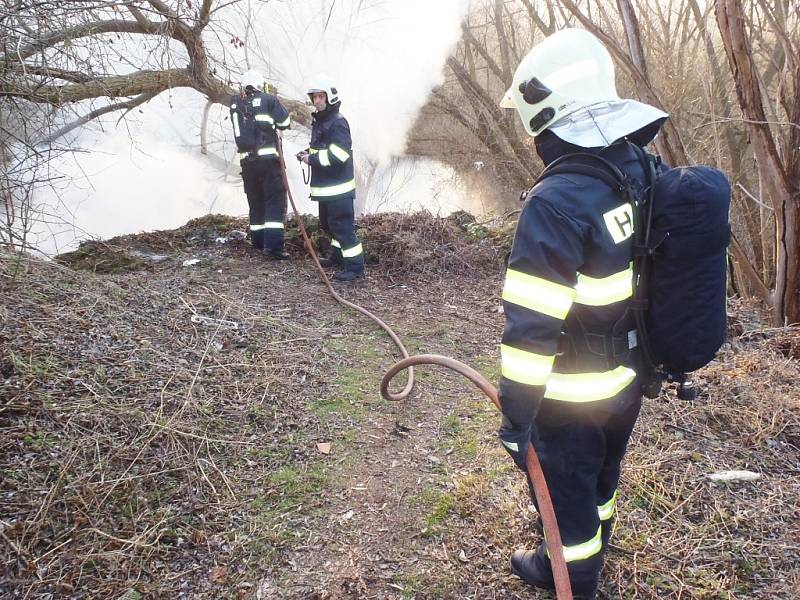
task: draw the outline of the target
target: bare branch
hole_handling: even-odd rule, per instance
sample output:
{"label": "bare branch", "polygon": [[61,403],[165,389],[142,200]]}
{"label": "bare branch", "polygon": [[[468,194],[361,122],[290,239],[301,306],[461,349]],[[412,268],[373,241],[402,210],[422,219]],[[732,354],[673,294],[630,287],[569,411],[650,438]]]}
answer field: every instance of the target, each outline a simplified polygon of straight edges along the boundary
{"label": "bare branch", "polygon": [[156,94],[170,88],[179,87],[194,87],[194,83],[187,69],[172,69],[159,71],[141,71],[125,75],[118,75],[96,79],[82,83],[59,86],[53,85],[27,85],[14,82],[1,82],[0,87],[0,96],[14,96],[38,103],[43,103],[58,106],[71,102],[100,97],[125,97],[141,94]]}
{"label": "bare branch", "polygon": [[200,30],[204,28],[208,25],[209,21],[213,0],[204,0],[200,10],[197,22],[196,29]]}
{"label": "bare branch", "polygon": [[98,21],[77,26],[50,33],[25,46],[16,51],[8,52],[2,57],[6,60],[24,60],[46,49],[66,41],[106,33],[162,34],[167,32],[164,25],[147,22],[148,25],[121,19]]}
{"label": "bare branch", "polygon": [[50,143],[79,127],[103,115],[120,110],[130,110],[149,101],[157,95],[156,93],[146,93],[124,102],[114,103],[92,111],[76,120],[64,126],[44,140],[45,143]]}
{"label": "bare branch", "polygon": [[505,84],[511,84],[505,77],[504,71],[498,66],[496,62],[488,52],[484,44],[480,43],[475,37],[470,28],[465,22],[462,26],[462,31],[465,39],[482,57],[491,71]]}

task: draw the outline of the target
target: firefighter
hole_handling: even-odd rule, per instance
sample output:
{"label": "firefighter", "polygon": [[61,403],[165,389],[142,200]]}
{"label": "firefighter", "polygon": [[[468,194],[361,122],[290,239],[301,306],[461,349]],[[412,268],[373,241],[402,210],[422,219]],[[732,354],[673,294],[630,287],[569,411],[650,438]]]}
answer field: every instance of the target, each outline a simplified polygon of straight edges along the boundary
{"label": "firefighter", "polygon": [[230,113],[242,171],[243,184],[249,207],[249,220],[252,246],[261,251],[270,259],[283,260],[290,258],[284,249],[284,233],[287,199],[278,152],[277,130],[286,130],[290,125],[291,119],[286,109],[274,95],[267,93],[265,79],[260,73],[250,70],[241,76],[240,93],[231,98]]}
{"label": "firefighter", "polygon": [[298,159],[310,166],[310,199],[319,203],[320,227],[331,236],[331,248],[330,257],[321,259],[321,265],[341,267],[333,277],[340,281],[349,281],[362,277],[364,273],[364,255],[362,245],[357,237],[354,211],[355,185],[352,143],[349,124],[340,111],[341,104],[336,84],[328,77],[320,76],[313,80],[307,91],[314,108],[310,149],[298,154]]}
{"label": "firefighter", "polygon": [[[590,176],[566,173],[545,178],[528,193],[518,224],[502,293],[506,322],[502,336],[500,393],[503,416],[499,439],[518,467],[525,471],[527,447],[532,442],[540,459],[556,513],[572,588],[576,598],[594,598],[616,511],[620,465],[641,406],[640,358],[631,310],[633,211],[612,188]],[[612,58],[596,37],[581,29],[565,29],[550,36],[530,51],[517,68],[512,84],[499,106],[516,109],[545,166],[563,155],[578,152],[599,154],[631,177],[643,180],[644,171],[630,142],[642,147],[651,142],[668,116],[656,108],[617,96]],[[546,539],[537,549],[515,551],[511,557],[511,571],[532,586],[548,589],[555,588]],[[571,157],[596,167],[596,161]]]}

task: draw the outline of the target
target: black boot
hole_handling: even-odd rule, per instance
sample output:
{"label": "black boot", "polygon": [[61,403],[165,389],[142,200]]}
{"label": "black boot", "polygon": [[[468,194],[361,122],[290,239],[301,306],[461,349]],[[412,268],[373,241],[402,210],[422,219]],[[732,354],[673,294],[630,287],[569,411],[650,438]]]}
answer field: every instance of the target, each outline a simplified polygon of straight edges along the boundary
{"label": "black boot", "polygon": [[281,249],[282,250],[263,250],[266,257],[272,260],[276,260],[280,261],[287,260],[291,257],[288,253]]}
{"label": "black boot", "polygon": [[537,550],[517,550],[513,552],[510,560],[512,572],[530,585],[543,589],[551,590],[555,589],[555,585],[550,561],[546,554],[546,544],[541,544]]}
{"label": "black boot", "polygon": [[339,272],[334,275],[334,279],[345,282],[354,280],[363,277],[364,272],[357,272],[348,270],[344,270]]}
{"label": "black boot", "polygon": [[320,265],[324,268],[330,268],[336,266],[338,266],[339,262],[338,262],[333,258],[320,258],[319,261]]}
{"label": "black boot", "polygon": [[[528,584],[541,589],[555,590],[555,583],[551,563],[547,554],[546,543],[544,543],[535,550],[518,550],[513,553],[511,559],[511,566],[512,572]],[[591,600],[595,598],[599,581],[599,569],[602,564],[602,558],[599,554],[589,559],[568,563],[568,569],[574,600]]]}

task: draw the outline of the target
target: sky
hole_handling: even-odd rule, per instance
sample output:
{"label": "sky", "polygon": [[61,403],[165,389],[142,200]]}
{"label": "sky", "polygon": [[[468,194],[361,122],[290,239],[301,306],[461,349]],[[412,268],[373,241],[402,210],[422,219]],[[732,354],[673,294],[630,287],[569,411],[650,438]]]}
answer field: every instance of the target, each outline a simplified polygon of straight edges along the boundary
{"label": "sky", "polygon": [[[306,83],[316,74],[325,73],[338,81],[343,113],[351,124],[357,165],[378,164],[374,187],[357,205],[368,211],[424,207],[443,214],[459,208],[462,193],[451,170],[427,161],[391,160],[402,154],[406,137],[431,89],[441,81],[443,63],[457,41],[468,0],[306,0],[258,2],[250,0],[217,16],[247,41],[247,48],[231,49],[227,44],[211,50],[220,55],[224,51],[232,80],[249,67],[262,71],[284,96],[305,100]],[[33,238],[47,253],[66,251],[83,239],[178,227],[192,218],[211,212],[245,216],[247,211],[226,107],[214,106],[209,119],[210,151],[223,161],[206,159],[199,151],[200,125],[205,99],[193,90],[179,89],[164,93],[119,123],[117,114],[88,125],[66,140],[82,150],[52,166],[62,180],[54,189],[40,192],[37,203],[59,213],[62,224],[39,227]],[[315,212],[296,161],[288,161],[290,185],[301,212]],[[309,131],[297,126],[284,138],[287,157],[308,145]],[[250,6],[249,29],[241,9]]]}

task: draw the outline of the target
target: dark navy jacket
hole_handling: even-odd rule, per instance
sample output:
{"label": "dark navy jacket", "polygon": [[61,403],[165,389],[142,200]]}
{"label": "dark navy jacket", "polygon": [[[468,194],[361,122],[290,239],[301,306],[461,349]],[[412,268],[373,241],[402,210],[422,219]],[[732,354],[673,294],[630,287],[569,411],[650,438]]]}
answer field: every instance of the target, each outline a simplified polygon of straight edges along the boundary
{"label": "dark navy jacket", "polygon": [[290,126],[291,120],[288,112],[275,95],[260,92],[256,92],[251,95],[234,95],[230,101],[230,114],[240,159],[257,157],[278,158],[276,129],[286,129]]}
{"label": "dark navy jacket", "polygon": [[[633,289],[632,253],[633,207],[597,178],[575,174],[556,174],[544,179],[530,191],[518,223],[502,296],[506,319],[501,345],[502,369],[500,392],[503,412],[516,427],[524,428],[534,419],[543,398],[570,403],[612,403],[615,396],[635,383],[639,357],[630,305]],[[599,152],[623,171],[642,181],[644,172],[634,151],[626,144],[615,144]]]}
{"label": "dark navy jacket", "polygon": [[314,112],[310,147],[309,164],[311,168],[311,200],[320,201],[355,199],[355,184],[351,136],[348,122],[339,112],[340,103],[338,103],[319,113]]}

